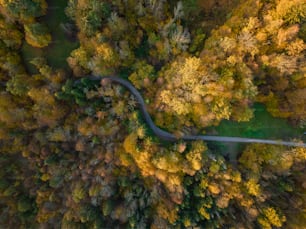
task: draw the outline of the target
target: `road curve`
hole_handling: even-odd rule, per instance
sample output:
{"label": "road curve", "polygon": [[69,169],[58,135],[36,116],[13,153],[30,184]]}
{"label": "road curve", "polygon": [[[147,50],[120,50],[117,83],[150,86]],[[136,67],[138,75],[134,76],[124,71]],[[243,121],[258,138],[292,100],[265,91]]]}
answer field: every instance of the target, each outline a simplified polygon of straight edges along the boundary
{"label": "road curve", "polygon": [[110,82],[113,83],[117,83],[123,86],[129,90],[136,98],[138,102],[140,110],[146,122],[152,130],[156,136],[157,136],[161,139],[168,141],[173,141],[184,140],[188,141],[197,140],[211,141],[226,142],[249,143],[257,143],[277,145],[293,146],[298,147],[302,147],[306,148],[306,143],[292,142],[277,140],[256,139],[252,138],[231,137],[221,136],[199,135],[185,135],[179,138],[172,134],[168,132],[161,129],[155,125],[146,109],[145,103],[141,95],[137,89],[128,81],[124,79],[118,77],[112,76],[100,77],[90,76],[89,79],[94,80],[101,80],[101,84],[104,85]]}

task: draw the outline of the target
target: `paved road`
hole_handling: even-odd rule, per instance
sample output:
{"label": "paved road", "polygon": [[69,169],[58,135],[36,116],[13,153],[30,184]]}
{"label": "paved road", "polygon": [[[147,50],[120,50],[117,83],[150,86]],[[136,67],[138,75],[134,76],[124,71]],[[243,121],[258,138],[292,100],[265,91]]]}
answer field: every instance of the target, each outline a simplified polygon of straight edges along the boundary
{"label": "paved road", "polygon": [[146,109],[145,103],[141,95],[137,89],[128,81],[121,78],[112,76],[113,77],[96,77],[92,76],[88,79],[95,80],[101,80],[101,83],[104,84],[111,82],[112,83],[117,83],[123,86],[129,90],[136,98],[138,102],[140,110],[146,122],[155,134],[160,138],[167,141],[173,141],[184,140],[188,141],[197,140],[211,141],[226,142],[250,143],[260,143],[267,144],[280,145],[300,147],[306,147],[306,143],[291,142],[279,140],[254,139],[252,138],[231,137],[221,136],[199,135],[186,135],[179,138],[172,134],[168,132],[161,129],[155,125]]}

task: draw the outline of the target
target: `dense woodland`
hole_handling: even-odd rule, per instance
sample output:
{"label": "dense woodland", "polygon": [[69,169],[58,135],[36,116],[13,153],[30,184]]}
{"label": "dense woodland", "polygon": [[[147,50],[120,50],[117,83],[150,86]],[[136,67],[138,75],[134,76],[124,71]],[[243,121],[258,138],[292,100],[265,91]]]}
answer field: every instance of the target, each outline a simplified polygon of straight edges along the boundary
{"label": "dense woodland", "polygon": [[[234,164],[213,145],[202,141],[169,143],[159,140],[146,125],[132,95],[126,89],[114,84],[103,84],[87,79],[91,75],[97,76],[116,75],[129,80],[143,95],[150,113],[156,125],[179,136],[188,133],[205,133],[205,128],[218,125],[222,120],[249,121],[254,116],[253,103],[262,102],[274,117],[286,118],[295,128],[306,128],[306,2],[302,0],[132,0],[68,0],[64,10],[70,21],[60,28],[66,31],[66,38],[79,45],[67,57],[68,68],[56,68],[42,56],[27,60],[21,55],[24,43],[42,51],[54,44],[56,40],[46,22],[49,2],[44,0],[0,0],[0,228],[61,228],[65,229],[84,228],[149,228],[153,229],[176,228],[306,228],[306,148],[250,144],[242,147]],[[29,71],[28,64],[33,66],[36,71]]]}

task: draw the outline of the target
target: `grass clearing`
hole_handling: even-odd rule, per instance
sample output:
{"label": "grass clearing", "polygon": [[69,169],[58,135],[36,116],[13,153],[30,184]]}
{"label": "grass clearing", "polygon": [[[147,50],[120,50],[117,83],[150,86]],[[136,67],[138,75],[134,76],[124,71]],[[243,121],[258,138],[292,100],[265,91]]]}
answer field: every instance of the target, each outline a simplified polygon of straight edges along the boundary
{"label": "grass clearing", "polygon": [[227,120],[223,120],[217,127],[208,128],[208,132],[215,132],[219,135],[226,136],[232,136],[253,138],[276,139],[289,140],[295,138],[303,139],[303,129],[299,128],[295,128],[288,123],[286,119],[272,117],[272,115],[268,112],[263,104],[255,103],[253,108],[255,110],[253,119],[247,122],[236,122]]}
{"label": "grass clearing", "polygon": [[69,22],[69,18],[65,15],[65,9],[67,5],[67,1],[57,0],[49,0],[48,3],[48,12],[46,16],[46,20],[45,21],[49,28],[51,32],[52,38],[52,43],[47,47],[45,49],[48,62],[52,67],[57,68],[61,68],[68,69],[68,65],[66,59],[70,55],[71,51],[75,49],[79,46],[79,42],[72,42],[68,40],[66,34],[65,36],[64,30],[60,27],[61,23],[65,23]]}
{"label": "grass clearing", "polygon": [[42,49],[36,48],[29,45],[24,41],[23,45],[21,49],[21,53],[27,69],[29,73],[34,74],[38,72],[33,65],[29,63],[33,58],[38,57],[45,57],[48,63],[52,68],[57,69],[59,68],[67,70],[70,69],[66,60],[69,56],[72,50],[76,49],[79,45],[79,43],[68,40],[63,29],[60,27],[61,23],[65,23],[69,22],[69,18],[65,15],[65,9],[68,1],[53,0],[48,2],[48,8],[47,15],[42,18],[42,21],[46,23],[49,29],[52,36],[52,42],[46,47]]}
{"label": "grass clearing", "polygon": [[[301,128],[296,128],[289,124],[286,119],[273,117],[266,109],[264,105],[259,103],[255,103],[253,107],[255,111],[253,119],[247,122],[238,122],[227,120],[223,120],[218,126],[214,127],[207,128],[207,134],[222,136],[239,137],[255,138],[277,140],[285,140],[290,141],[293,139],[302,139],[305,143],[306,137],[303,133],[306,130]],[[212,142],[208,142],[209,147],[215,151],[227,156],[230,161],[236,164],[240,153],[242,152],[246,145],[247,144],[241,143],[232,143]]]}

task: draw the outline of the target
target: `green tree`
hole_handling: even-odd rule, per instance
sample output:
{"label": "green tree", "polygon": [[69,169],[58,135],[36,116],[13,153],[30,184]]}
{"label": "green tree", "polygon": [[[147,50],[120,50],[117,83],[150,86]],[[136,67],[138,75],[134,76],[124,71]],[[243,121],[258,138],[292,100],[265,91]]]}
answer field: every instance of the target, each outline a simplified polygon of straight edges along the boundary
{"label": "green tree", "polygon": [[42,16],[46,14],[47,6],[47,4],[45,0],[0,0],[0,4],[15,20],[19,20],[24,23],[33,22],[33,19],[36,17]]}
{"label": "green tree", "polygon": [[25,38],[28,44],[33,45],[31,46],[41,48],[47,46],[48,46],[51,41],[51,36],[46,26],[40,23],[34,23],[32,24],[28,24],[24,25],[25,33]]}

